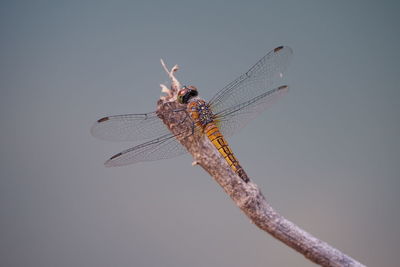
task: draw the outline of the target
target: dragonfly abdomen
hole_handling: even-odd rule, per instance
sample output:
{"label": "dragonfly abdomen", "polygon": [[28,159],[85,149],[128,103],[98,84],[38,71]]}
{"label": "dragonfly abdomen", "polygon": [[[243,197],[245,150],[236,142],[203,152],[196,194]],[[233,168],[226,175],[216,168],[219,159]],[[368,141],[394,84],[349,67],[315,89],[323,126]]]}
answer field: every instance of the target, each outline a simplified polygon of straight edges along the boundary
{"label": "dragonfly abdomen", "polygon": [[239,162],[233,153],[227,142],[214,122],[208,124],[205,128],[205,132],[207,136],[217,149],[219,152],[224,158],[233,171],[238,174],[238,175],[243,181],[248,182],[249,180],[248,176],[239,163]]}

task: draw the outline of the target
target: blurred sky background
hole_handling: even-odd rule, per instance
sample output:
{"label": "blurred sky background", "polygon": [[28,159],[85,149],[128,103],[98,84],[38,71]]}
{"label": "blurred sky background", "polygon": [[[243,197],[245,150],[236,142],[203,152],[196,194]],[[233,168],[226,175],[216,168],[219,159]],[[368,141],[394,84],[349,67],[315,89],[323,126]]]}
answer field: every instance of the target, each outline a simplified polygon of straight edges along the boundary
{"label": "blurred sky background", "polygon": [[400,212],[399,208],[400,170],[400,66],[399,3],[395,1],[283,1],[0,1],[0,266],[7,266],[230,266],[314,266],[310,261],[252,225],[218,185],[200,167],[192,167],[190,156],[117,168],[105,168],[102,163],[112,155],[136,144],[104,142],[91,136],[89,130],[94,121],[105,115],[149,112],[155,109],[160,93],[159,84],[169,82],[158,61],[162,57],[169,66],[178,63],[181,68],[177,75],[182,83],[196,85],[206,100],[247,69],[266,53],[278,45],[289,45],[294,51],[293,61],[287,72],[286,81],[291,87],[290,92],[228,142],[249,175],[260,187],[272,206],[284,216],[309,232],[369,266],[398,266]]}

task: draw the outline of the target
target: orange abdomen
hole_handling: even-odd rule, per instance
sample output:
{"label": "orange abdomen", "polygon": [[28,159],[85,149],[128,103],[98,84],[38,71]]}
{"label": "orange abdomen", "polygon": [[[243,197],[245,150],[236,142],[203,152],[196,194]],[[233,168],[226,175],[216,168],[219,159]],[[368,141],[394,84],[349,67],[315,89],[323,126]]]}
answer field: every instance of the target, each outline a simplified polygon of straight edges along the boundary
{"label": "orange abdomen", "polygon": [[239,163],[239,162],[233,153],[227,142],[219,130],[215,123],[208,123],[205,128],[205,132],[207,136],[227,162],[234,172],[238,174],[245,182],[246,182],[250,181],[247,175]]}
{"label": "orange abdomen", "polygon": [[197,127],[201,128],[219,152],[224,158],[233,171],[238,174],[238,176],[242,178],[243,181],[248,182],[249,180],[248,176],[240,165],[233,153],[224,137],[223,137],[214,121],[212,113],[208,108],[204,100],[198,100],[189,103],[187,107],[192,119],[195,123]]}

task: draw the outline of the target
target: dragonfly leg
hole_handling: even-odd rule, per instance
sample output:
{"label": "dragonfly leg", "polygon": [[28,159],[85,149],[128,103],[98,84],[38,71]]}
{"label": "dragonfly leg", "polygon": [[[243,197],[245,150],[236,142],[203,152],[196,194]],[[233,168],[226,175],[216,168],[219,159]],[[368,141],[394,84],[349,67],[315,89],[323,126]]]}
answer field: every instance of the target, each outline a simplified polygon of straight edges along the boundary
{"label": "dragonfly leg", "polygon": [[179,112],[187,110],[185,109],[187,108],[183,108],[179,109],[173,110],[173,112]]}
{"label": "dragonfly leg", "polygon": [[195,122],[192,122],[191,129],[192,127],[192,136],[194,134],[195,128]]}

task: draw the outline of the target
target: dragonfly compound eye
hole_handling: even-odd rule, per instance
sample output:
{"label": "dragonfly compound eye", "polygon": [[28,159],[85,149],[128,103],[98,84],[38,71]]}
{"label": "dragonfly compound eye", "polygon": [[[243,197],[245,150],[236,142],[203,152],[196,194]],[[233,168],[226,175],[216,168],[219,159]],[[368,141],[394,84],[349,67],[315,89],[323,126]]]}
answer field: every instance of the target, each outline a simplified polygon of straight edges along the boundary
{"label": "dragonfly compound eye", "polygon": [[196,87],[192,86],[187,86],[189,87],[184,86],[178,93],[178,94],[177,98],[179,103],[183,104],[187,104],[189,100],[193,97],[197,96],[198,94]]}

